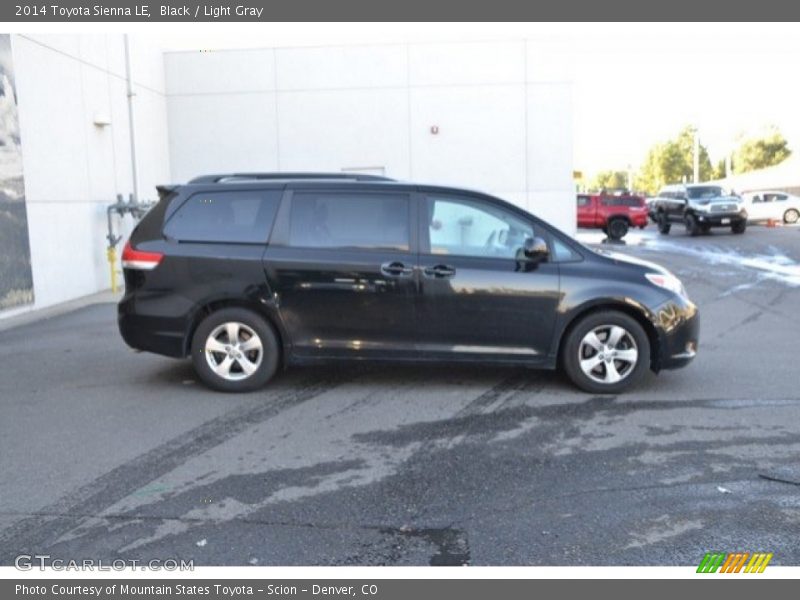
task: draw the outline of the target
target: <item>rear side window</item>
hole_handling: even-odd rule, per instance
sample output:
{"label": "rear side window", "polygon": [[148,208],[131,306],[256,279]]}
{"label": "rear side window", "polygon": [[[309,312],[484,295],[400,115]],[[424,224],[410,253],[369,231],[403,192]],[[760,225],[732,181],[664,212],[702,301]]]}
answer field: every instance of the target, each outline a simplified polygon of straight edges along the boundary
{"label": "rear side window", "polygon": [[193,195],[183,203],[164,226],[164,236],[181,242],[222,242],[245,243],[266,243],[274,221],[282,191],[255,191],[243,190],[223,192],[202,192]]}
{"label": "rear side window", "polygon": [[578,196],[577,199],[577,206],[582,207],[582,206],[586,206],[590,204],[590,197],[588,196]]}
{"label": "rear side window", "polygon": [[295,247],[318,248],[341,248],[409,250],[409,212],[410,202],[407,194],[374,193],[296,192],[292,198],[289,233],[289,245]]}

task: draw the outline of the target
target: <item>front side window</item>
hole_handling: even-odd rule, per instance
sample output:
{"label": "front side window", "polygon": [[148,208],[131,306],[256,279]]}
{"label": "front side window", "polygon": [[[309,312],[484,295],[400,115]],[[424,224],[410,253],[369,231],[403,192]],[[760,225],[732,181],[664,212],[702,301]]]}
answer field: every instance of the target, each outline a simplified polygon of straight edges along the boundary
{"label": "front side window", "polygon": [[534,231],[531,223],[510,212],[486,202],[469,199],[459,199],[443,197],[428,197],[427,204],[428,230],[431,254],[492,258],[517,258],[522,250],[525,239],[534,237]]}
{"label": "front side window", "polygon": [[192,195],[181,205],[165,224],[164,234],[167,238],[181,242],[195,242],[265,243],[268,239],[281,197],[281,191],[243,190],[224,192],[203,192]]}
{"label": "front side window", "polygon": [[373,193],[297,192],[292,199],[289,233],[289,245],[296,247],[323,248],[386,249],[408,251],[410,246],[409,207],[409,197],[405,194]]}

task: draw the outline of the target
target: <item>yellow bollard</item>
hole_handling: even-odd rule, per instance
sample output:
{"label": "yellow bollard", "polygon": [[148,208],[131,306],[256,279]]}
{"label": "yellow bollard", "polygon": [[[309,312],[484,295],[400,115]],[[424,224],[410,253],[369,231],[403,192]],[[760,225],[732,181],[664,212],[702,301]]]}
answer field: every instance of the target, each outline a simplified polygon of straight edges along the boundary
{"label": "yellow bollard", "polygon": [[109,263],[111,276],[111,289],[112,293],[117,293],[117,274],[116,267],[117,257],[116,246],[109,246],[107,250],[107,258]]}

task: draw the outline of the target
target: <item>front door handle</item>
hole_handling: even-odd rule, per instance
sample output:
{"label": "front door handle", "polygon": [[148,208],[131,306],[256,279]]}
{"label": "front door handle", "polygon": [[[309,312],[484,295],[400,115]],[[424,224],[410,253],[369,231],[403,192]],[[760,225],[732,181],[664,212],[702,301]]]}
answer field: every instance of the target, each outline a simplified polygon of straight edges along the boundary
{"label": "front door handle", "polygon": [[397,261],[392,262],[381,264],[381,272],[385,275],[392,277],[401,277],[410,275],[413,271],[413,267],[407,267],[404,263]]}
{"label": "front door handle", "polygon": [[429,277],[440,278],[448,278],[454,276],[456,272],[455,268],[448,265],[441,264],[433,266],[424,268],[424,274]]}

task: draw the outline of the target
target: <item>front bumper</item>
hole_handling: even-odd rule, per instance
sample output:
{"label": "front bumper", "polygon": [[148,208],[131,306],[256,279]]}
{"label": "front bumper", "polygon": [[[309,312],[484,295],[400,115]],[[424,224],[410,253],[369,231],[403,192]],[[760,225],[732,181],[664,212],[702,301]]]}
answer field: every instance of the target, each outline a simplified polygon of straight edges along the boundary
{"label": "front bumper", "polygon": [[705,225],[713,227],[729,227],[738,223],[747,221],[747,214],[738,212],[730,213],[700,212],[695,213],[697,220],[701,225]]}
{"label": "front bumper", "polygon": [[655,324],[658,335],[659,345],[657,359],[654,365],[656,371],[663,369],[673,369],[685,366],[693,360],[697,352],[699,337],[699,318],[697,306],[687,299],[677,297],[660,306],[655,312]]}

